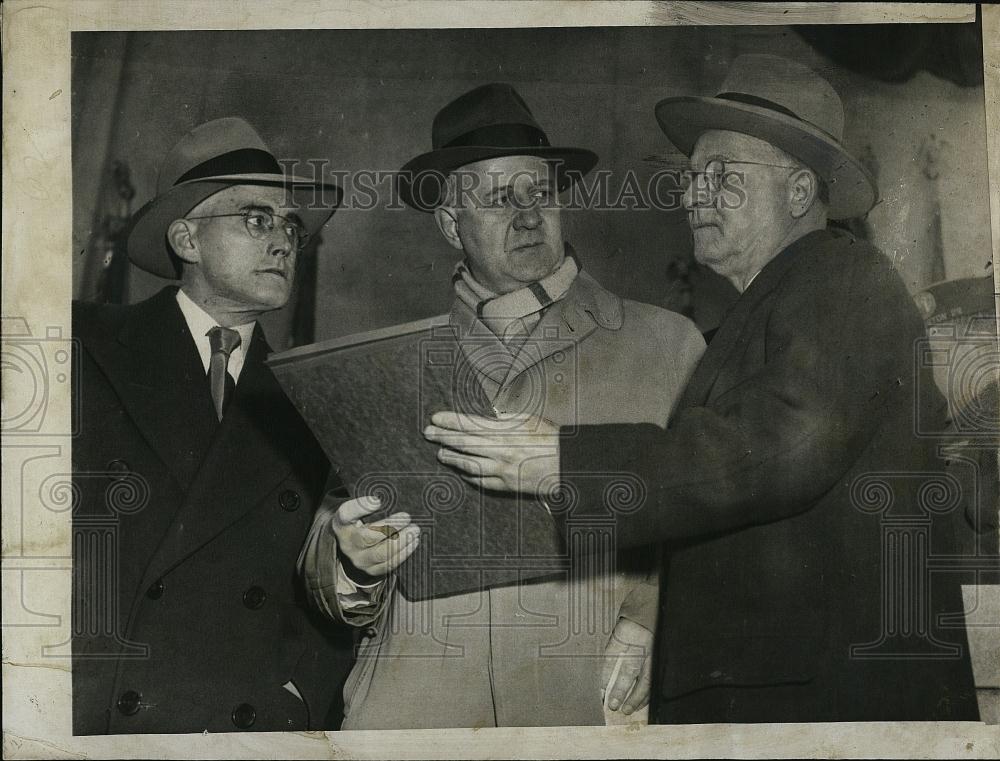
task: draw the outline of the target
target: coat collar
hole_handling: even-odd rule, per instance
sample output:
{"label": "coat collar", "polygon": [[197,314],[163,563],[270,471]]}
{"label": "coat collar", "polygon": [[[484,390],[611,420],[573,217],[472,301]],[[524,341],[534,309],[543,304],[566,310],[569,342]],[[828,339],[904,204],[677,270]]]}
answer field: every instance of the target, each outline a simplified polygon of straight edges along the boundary
{"label": "coat collar", "polygon": [[115,389],[124,409],[149,444],[184,489],[197,470],[206,446],[216,426],[209,388],[195,342],[176,302],[176,287],[167,287],[148,300],[128,308],[118,332],[108,340],[94,340],[88,343],[91,354]]}
{"label": "coat collar", "polygon": [[[450,316],[450,325],[466,360],[485,381],[484,385],[494,391],[553,354],[585,339],[598,329],[619,330],[623,323],[623,304],[621,298],[607,291],[585,272],[581,270],[564,298],[546,310],[528,338],[508,362],[497,362],[495,358],[511,356],[508,349],[476,316],[472,309],[459,299],[455,299]],[[492,360],[484,363],[484,356]]]}

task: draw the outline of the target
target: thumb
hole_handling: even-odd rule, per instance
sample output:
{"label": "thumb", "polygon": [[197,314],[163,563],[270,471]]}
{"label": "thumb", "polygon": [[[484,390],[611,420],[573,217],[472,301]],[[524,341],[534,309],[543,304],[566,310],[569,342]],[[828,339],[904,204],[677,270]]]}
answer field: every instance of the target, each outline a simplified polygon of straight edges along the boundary
{"label": "thumb", "polygon": [[369,496],[365,496],[355,498],[343,503],[338,509],[334,517],[334,521],[340,525],[346,525],[351,524],[360,519],[377,511],[381,508],[381,502],[377,497]]}

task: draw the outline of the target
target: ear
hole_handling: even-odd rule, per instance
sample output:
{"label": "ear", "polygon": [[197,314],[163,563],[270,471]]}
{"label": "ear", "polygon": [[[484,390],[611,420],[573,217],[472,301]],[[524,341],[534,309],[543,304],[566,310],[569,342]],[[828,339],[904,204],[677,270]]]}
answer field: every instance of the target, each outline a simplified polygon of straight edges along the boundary
{"label": "ear", "polygon": [[814,172],[804,168],[794,172],[788,180],[788,194],[789,206],[792,217],[798,219],[805,215],[813,205],[817,197],[819,188],[818,180]]}
{"label": "ear", "polygon": [[435,220],[440,231],[451,246],[460,250],[464,250],[458,231],[458,225],[457,210],[449,206],[441,206],[434,210]]}
{"label": "ear", "polygon": [[190,264],[200,263],[200,252],[194,237],[194,224],[184,219],[176,219],[168,226],[166,236],[175,254],[184,262]]}

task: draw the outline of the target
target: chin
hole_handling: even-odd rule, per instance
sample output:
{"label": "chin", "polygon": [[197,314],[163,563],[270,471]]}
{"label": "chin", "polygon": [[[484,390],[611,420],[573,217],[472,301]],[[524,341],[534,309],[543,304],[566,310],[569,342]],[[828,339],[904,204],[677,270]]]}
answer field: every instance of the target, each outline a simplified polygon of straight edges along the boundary
{"label": "chin", "polygon": [[285,287],[281,289],[263,289],[255,295],[256,300],[261,307],[268,311],[272,311],[282,308],[288,303],[290,296],[290,288]]}

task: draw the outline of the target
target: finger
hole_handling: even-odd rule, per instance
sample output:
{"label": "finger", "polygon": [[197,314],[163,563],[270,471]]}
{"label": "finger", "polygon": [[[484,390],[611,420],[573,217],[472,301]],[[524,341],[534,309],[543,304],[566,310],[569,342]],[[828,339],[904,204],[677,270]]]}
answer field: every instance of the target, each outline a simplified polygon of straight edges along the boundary
{"label": "finger", "polygon": [[419,529],[414,526],[401,533],[399,541],[387,541],[380,547],[367,550],[361,561],[368,567],[361,569],[372,575],[383,576],[388,574],[400,566],[415,551],[419,544]]}
{"label": "finger", "polygon": [[349,525],[362,518],[375,512],[381,508],[381,502],[377,497],[369,496],[362,496],[347,501],[343,503],[334,515],[334,521],[340,525]]}
{"label": "finger", "polygon": [[617,710],[621,707],[639,675],[640,666],[633,658],[623,657],[622,664],[616,679],[611,686],[607,702],[610,710]]}
{"label": "finger", "polygon": [[611,678],[617,661],[620,654],[624,652],[625,648],[618,643],[612,638],[607,645],[603,659],[600,680],[602,699],[605,691]]}
{"label": "finger", "polygon": [[391,525],[379,524],[374,524],[366,526],[369,530],[383,535],[388,539],[395,539],[399,533],[398,529]]}
{"label": "finger", "polygon": [[473,476],[484,477],[497,476],[500,470],[500,465],[494,460],[483,457],[462,454],[446,448],[440,448],[437,454],[437,459],[442,463]]}
{"label": "finger", "polygon": [[501,459],[503,454],[511,445],[510,440],[503,440],[499,437],[493,437],[485,435],[476,435],[465,433],[458,433],[433,426],[427,426],[424,430],[424,437],[431,441],[452,449],[475,455],[486,456]]}
{"label": "finger", "polygon": [[[380,522],[370,524],[361,524],[361,526],[353,527],[353,542],[355,546],[364,549],[377,547],[382,544],[395,542],[400,539],[405,539],[415,533],[419,536],[420,528],[412,525],[399,528],[392,525],[386,525]],[[387,552],[392,548],[388,545]]]}
{"label": "finger", "polygon": [[[478,415],[470,415],[448,411],[435,413],[430,417],[433,425],[453,431],[486,434],[496,429],[499,421]],[[507,430],[510,424],[505,422],[500,425],[499,430]]]}
{"label": "finger", "polygon": [[651,665],[652,659],[647,657],[644,662],[637,680],[631,691],[628,695],[622,707],[622,712],[627,715],[641,709],[649,703],[651,691],[652,670]]}
{"label": "finger", "polygon": [[362,548],[350,556],[351,561],[356,567],[370,575],[377,576],[386,575],[403,561],[398,559],[404,549],[408,551],[404,558],[409,556],[416,547],[408,547],[413,543],[419,541],[419,528],[415,526],[410,526],[398,535],[396,539],[388,539],[383,537],[377,542],[367,547]]}
{"label": "finger", "polygon": [[412,523],[412,518],[408,513],[402,512],[398,512],[384,518],[363,525],[372,528],[379,526],[389,526],[394,528],[398,531],[400,531]]}
{"label": "finger", "polygon": [[497,476],[493,476],[485,478],[470,475],[463,473],[459,473],[460,477],[467,482],[479,489],[486,489],[505,492],[513,492],[514,490],[507,486],[506,482],[502,478]]}
{"label": "finger", "polygon": [[400,566],[415,552],[419,545],[420,541],[419,533],[411,539],[404,540],[404,542],[396,553],[394,557],[390,559],[389,567],[389,571],[395,570]]}

